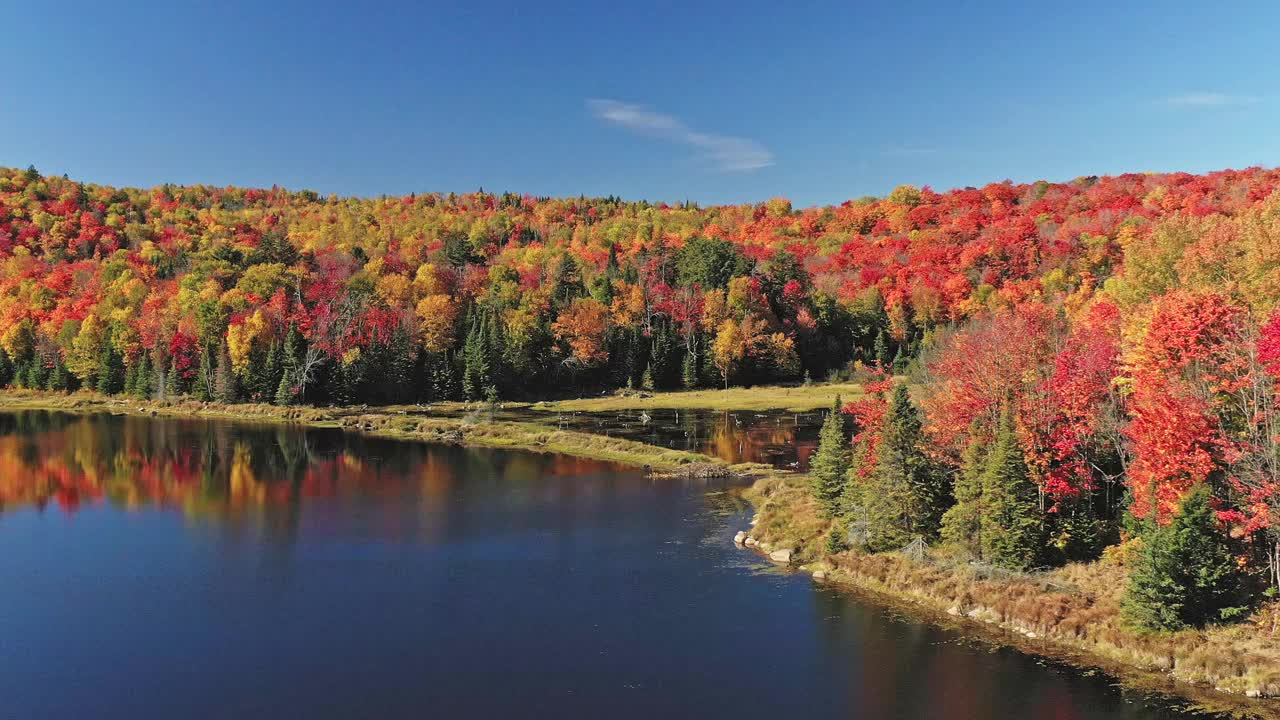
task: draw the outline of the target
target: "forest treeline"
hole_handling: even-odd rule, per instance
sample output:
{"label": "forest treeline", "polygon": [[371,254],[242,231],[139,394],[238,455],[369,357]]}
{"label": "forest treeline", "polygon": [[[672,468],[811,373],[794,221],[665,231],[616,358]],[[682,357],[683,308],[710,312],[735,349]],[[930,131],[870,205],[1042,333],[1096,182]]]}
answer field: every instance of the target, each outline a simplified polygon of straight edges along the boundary
{"label": "forest treeline", "polygon": [[[216,400],[328,404],[541,397],[628,386],[664,389],[864,376],[870,392],[833,415],[853,437],[818,460],[819,492],[870,549],[889,549],[916,539],[949,543],[985,561],[1017,569],[1096,557],[1123,536],[1135,538],[1154,593],[1189,598],[1170,612],[1168,596],[1134,604],[1136,622],[1153,628],[1222,618],[1245,605],[1252,589],[1280,585],[1280,505],[1275,378],[1280,375],[1280,194],[1280,171],[1255,168],[1206,174],[1131,174],[1054,183],[998,183],[940,193],[910,186],[835,206],[795,209],[786,200],[718,207],[474,192],[371,199],[324,197],[309,191],[166,185],[148,190],[104,187],[28,170],[0,170],[0,382],[24,387]],[[912,395],[889,378],[906,374],[917,389]],[[1188,553],[1218,563],[1187,565]]]}

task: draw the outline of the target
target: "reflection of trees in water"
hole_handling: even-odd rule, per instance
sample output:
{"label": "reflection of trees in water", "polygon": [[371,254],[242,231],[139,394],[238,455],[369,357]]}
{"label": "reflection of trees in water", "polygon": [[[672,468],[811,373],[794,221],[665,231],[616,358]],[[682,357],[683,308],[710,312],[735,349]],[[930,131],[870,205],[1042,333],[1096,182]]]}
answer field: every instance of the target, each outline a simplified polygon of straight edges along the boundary
{"label": "reflection of trees in water", "polygon": [[124,508],[151,506],[177,507],[190,516],[234,517],[252,510],[270,510],[263,527],[290,534],[296,526],[301,499],[354,496],[402,498],[407,488],[428,497],[447,494],[460,478],[555,475],[572,476],[600,472],[604,464],[561,456],[472,451],[366,437],[337,431],[281,426],[253,426],[206,420],[151,419],[100,414],[81,416],[52,412],[0,413],[0,510],[54,503],[71,512],[85,503],[105,501]]}

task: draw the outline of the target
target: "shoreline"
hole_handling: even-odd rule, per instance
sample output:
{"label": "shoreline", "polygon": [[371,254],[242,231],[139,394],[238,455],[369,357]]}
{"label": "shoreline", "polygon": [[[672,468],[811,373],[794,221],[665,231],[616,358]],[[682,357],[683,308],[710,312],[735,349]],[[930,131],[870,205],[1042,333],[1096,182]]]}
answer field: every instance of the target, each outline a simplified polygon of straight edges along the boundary
{"label": "shoreline", "polygon": [[[1209,712],[1280,719],[1280,702],[1270,699],[1280,695],[1280,662],[1255,668],[1247,648],[1228,660],[1235,674],[1215,678],[1203,672],[1209,658],[1196,655],[1210,638],[1230,646],[1249,624],[1154,637],[1115,633],[1105,601],[1079,590],[1063,590],[1072,579],[1068,570],[1103,572],[1102,562],[1062,570],[1044,577],[980,578],[972,570],[893,554],[867,555],[848,552],[828,556],[824,546],[830,522],[821,518],[806,486],[807,476],[762,465],[731,465],[707,455],[658,447],[635,441],[552,428],[537,423],[473,419],[485,415],[483,407],[467,418],[433,416],[426,410],[354,407],[324,408],[254,404],[223,405],[186,399],[158,401],[102,396],[90,393],[56,394],[27,391],[2,391],[0,409],[219,420],[336,429],[378,437],[443,444],[563,454],[639,467],[665,477],[732,477],[753,482],[738,492],[753,507],[758,522],[745,531],[746,546],[776,563],[813,576],[814,581],[855,594],[880,607],[959,632],[962,636],[1044,657],[1084,671],[1098,669],[1137,690],[1184,699]],[[785,561],[769,558],[770,550],[792,550]]]}
{"label": "shoreline", "polygon": [[[864,554],[848,551],[829,556],[824,549],[829,521],[822,519],[801,475],[773,475],[743,490],[743,496],[756,510],[755,520],[738,547],[756,552],[778,564],[769,554],[781,549],[791,550],[789,567],[810,575],[815,582],[867,597],[869,602],[932,624],[957,630],[965,637],[1060,661],[1083,671],[1100,670],[1130,688],[1189,701],[1195,709],[1241,717],[1280,719],[1280,664],[1271,657],[1259,657],[1249,640],[1269,646],[1270,634],[1250,639],[1248,629],[1276,619],[1260,609],[1252,622],[1146,637],[1117,628],[1118,608],[1112,605],[1123,586],[1122,570],[1106,560],[1064,568],[1042,575],[989,576],[944,558],[913,559],[899,553]],[[1227,652],[1228,675],[1213,677],[1209,668]],[[1110,587],[1111,593],[1099,592],[1088,582]],[[1280,613],[1273,604],[1269,613]]]}
{"label": "shoreline", "polygon": [[426,409],[410,411],[393,406],[385,408],[349,407],[318,408],[307,406],[279,406],[264,404],[225,404],[184,399],[159,401],[82,393],[62,394],[10,390],[0,392],[0,411],[48,411],[80,414],[101,413],[130,416],[220,420],[346,430],[377,437],[434,443],[561,454],[640,467],[664,474],[705,477],[732,474],[733,468],[719,459],[697,453],[658,447],[635,441],[551,427],[537,423],[480,419],[487,413],[483,407],[472,412],[476,419],[433,415]]}

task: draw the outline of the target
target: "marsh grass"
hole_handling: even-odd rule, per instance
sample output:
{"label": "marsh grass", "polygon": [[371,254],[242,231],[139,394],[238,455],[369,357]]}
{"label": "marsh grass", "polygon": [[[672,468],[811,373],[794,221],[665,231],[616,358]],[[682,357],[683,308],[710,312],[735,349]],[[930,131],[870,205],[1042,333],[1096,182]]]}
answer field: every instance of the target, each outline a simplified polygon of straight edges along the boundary
{"label": "marsh grass", "polygon": [[737,387],[726,389],[621,394],[596,398],[584,398],[531,404],[530,409],[549,412],[593,412],[650,409],[715,410],[783,410],[801,412],[827,408],[838,394],[846,400],[855,400],[863,394],[862,385],[854,383],[835,383],[788,386],[760,386],[748,388]]}

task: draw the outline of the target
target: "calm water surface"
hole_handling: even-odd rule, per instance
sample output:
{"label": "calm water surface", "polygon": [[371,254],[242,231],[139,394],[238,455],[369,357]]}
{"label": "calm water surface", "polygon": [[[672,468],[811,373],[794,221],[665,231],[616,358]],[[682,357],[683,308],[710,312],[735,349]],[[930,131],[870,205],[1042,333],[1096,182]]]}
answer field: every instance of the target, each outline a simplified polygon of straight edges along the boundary
{"label": "calm water surface", "polygon": [[1186,718],[1159,700],[1114,688],[1110,682],[1015,653],[966,643],[950,632],[899,619],[797,575],[781,574],[731,543],[732,533],[746,525],[746,510],[722,486],[652,479],[618,466],[551,456],[426,446],[324,432],[185,421],[27,413],[0,416],[0,718],[258,717],[837,718]]}

